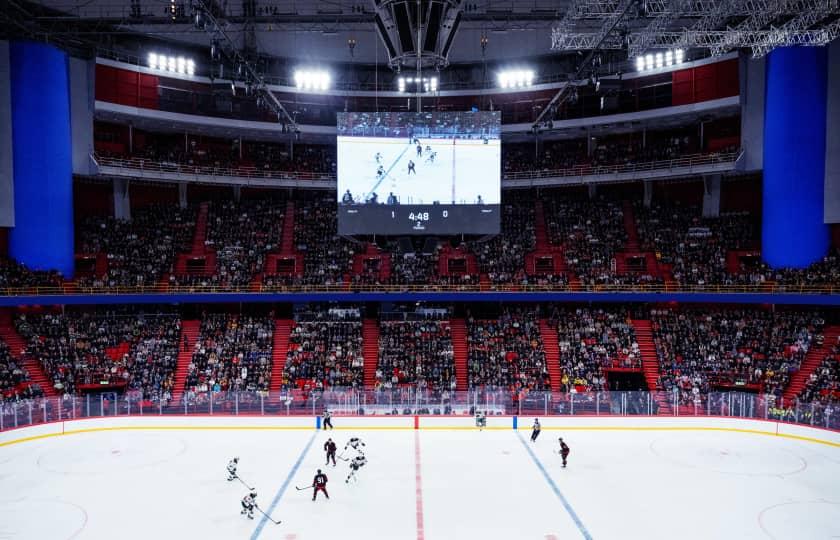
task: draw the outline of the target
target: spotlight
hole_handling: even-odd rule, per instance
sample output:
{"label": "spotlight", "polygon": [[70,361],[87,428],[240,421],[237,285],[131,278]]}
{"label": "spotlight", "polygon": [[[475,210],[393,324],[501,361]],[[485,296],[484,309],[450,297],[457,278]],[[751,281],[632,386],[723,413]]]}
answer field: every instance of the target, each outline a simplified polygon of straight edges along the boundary
{"label": "spotlight", "polygon": [[529,87],[533,85],[535,75],[532,69],[517,69],[515,70],[508,70],[500,71],[497,75],[498,83],[501,88],[514,88]]}
{"label": "spotlight", "polygon": [[329,90],[331,83],[331,77],[329,73],[324,71],[296,70],[293,77],[296,86],[299,90],[324,91]]}
{"label": "spotlight", "polygon": [[645,57],[645,66],[647,70],[653,69],[654,65],[654,58],[652,54],[647,54]]}
{"label": "spotlight", "polygon": [[156,53],[149,53],[148,56],[148,64],[150,68],[155,69],[157,68],[158,56]]}

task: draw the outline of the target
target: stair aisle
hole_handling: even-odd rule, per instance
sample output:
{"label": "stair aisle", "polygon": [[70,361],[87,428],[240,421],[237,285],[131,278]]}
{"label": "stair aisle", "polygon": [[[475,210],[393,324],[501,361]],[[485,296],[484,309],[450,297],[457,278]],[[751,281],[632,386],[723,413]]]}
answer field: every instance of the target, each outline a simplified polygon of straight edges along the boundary
{"label": "stair aisle", "polygon": [[195,233],[193,234],[192,251],[192,255],[200,255],[204,253],[204,243],[207,239],[207,219],[210,212],[210,203],[203,202],[198,208],[198,214],[195,219]]}
{"label": "stair aisle", "polygon": [[378,319],[366,318],[363,322],[363,353],[364,363],[363,367],[364,371],[364,385],[365,389],[373,389],[376,384],[376,371],[378,366],[379,352],[379,341],[380,331]]}
{"label": "stair aisle", "polygon": [[10,353],[29,374],[30,381],[40,386],[46,397],[58,397],[58,393],[54,388],[50,379],[38,360],[22,353],[26,347],[26,341],[17,331],[14,325],[11,313],[5,312],[0,315],[0,337],[9,347]]}
{"label": "stair aisle", "polygon": [[550,387],[553,392],[559,392],[561,389],[562,371],[560,363],[560,359],[558,337],[556,328],[552,326],[546,318],[540,318],[540,331],[544,347],[547,365],[550,378]]}
{"label": "stair aisle", "polygon": [[274,329],[272,353],[272,373],[269,385],[269,400],[278,394],[283,383],[283,371],[285,366],[289,344],[290,333],[295,323],[290,319],[276,319]]}
{"label": "stair aisle", "polygon": [[[183,320],[181,326],[181,335],[179,339],[179,349],[172,400],[172,404],[179,404],[184,392],[188,368],[191,361],[195,343],[200,339],[200,320]],[[184,336],[189,341],[185,351],[184,342]]]}
{"label": "stair aisle", "polygon": [[638,233],[633,205],[631,201],[625,200],[623,203],[623,215],[625,231],[626,231],[628,239],[625,251],[630,252],[635,252],[639,251]]}
{"label": "stair aisle", "polygon": [[451,320],[450,325],[453,348],[456,382],[456,391],[467,391],[469,387],[467,330],[465,320],[461,318]]}
{"label": "stair aisle", "polygon": [[642,358],[642,366],[643,374],[647,384],[648,389],[654,396],[659,406],[659,415],[672,415],[672,408],[666,394],[658,389],[658,383],[661,372],[655,345],[652,333],[652,328],[650,320],[632,320],[630,324],[634,327]]}
{"label": "stair aisle", "polygon": [[823,332],[824,338],[824,344],[821,348],[813,347],[809,350],[798,372],[793,375],[783,395],[784,404],[792,403],[804,388],[810,376],[822,362],[826,355],[830,353],[840,334],[840,325],[829,325],[824,328]]}
{"label": "stair aisle", "polygon": [[294,253],[294,238],[295,216],[295,205],[294,201],[288,201],[286,207],[283,224],[281,246],[281,253],[286,255]]}

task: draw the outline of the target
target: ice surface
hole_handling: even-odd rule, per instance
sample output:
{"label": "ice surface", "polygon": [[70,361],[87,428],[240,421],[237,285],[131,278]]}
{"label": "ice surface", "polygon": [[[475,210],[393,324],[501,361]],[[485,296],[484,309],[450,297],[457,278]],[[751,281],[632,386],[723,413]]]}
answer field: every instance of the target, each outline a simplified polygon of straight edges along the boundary
{"label": "ice surface", "polygon": [[[734,538],[814,539],[840,537],[840,449],[814,443],[746,433],[695,431],[560,431],[545,429],[535,445],[510,430],[411,431],[397,430],[313,432],[306,430],[168,430],[89,432],[0,447],[0,539],[239,539],[258,538],[289,540],[326,539],[565,539],[584,537],[528,450],[527,445],[592,538],[697,539]],[[349,463],[324,467],[322,444],[330,435],[339,443],[339,454],[351,435],[362,437],[369,460],[355,484],[345,484]],[[225,480],[225,465],[235,455],[240,456],[240,476],[258,489],[258,502],[284,523],[277,525],[244,519],[239,512],[245,486]],[[311,502],[311,491],[296,491],[295,486],[308,486],[317,468],[326,469],[331,499]],[[556,441],[559,434],[572,446],[568,469],[562,469]],[[418,515],[424,525],[418,534]]]}
{"label": "ice surface", "polygon": [[[485,204],[500,204],[500,140],[489,140],[486,145],[478,141],[455,141],[444,139],[421,140],[424,151],[423,156],[416,156],[416,145],[410,144],[407,139],[356,137],[338,137],[338,193],[339,201],[348,188],[357,202],[366,200],[372,191],[376,192],[381,203],[385,203],[389,193],[393,193],[402,204],[431,204],[437,201],[443,204],[453,204],[453,189],[456,204],[475,204],[480,194]],[[380,182],[376,174],[378,165],[375,159],[377,152],[382,155],[380,162],[387,174]],[[427,144],[437,153],[434,162],[430,161],[425,151]],[[415,162],[415,173],[408,174],[408,160]]]}

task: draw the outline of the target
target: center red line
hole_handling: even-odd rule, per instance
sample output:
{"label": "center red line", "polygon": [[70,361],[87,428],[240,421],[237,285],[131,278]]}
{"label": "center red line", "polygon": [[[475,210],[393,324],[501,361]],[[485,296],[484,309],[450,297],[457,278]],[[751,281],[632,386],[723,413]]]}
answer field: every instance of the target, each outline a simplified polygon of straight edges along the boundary
{"label": "center red line", "polygon": [[416,518],[417,540],[424,540],[424,519],[423,506],[422,485],[421,462],[420,440],[419,431],[415,431],[415,469],[416,491]]}

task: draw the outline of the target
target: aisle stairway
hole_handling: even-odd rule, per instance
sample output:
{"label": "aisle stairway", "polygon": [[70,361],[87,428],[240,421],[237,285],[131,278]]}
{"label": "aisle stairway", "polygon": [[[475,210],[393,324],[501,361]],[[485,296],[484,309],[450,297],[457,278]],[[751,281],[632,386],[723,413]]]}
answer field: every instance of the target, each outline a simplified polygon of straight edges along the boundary
{"label": "aisle stairway", "polygon": [[453,347],[456,382],[456,391],[466,391],[469,387],[467,330],[465,320],[461,318],[457,318],[450,321],[452,343]]}
{"label": "aisle stairway", "polygon": [[547,250],[551,247],[549,243],[546,227],[544,207],[541,200],[537,200],[535,204],[535,229],[536,245],[535,247],[537,252],[542,252]]}
{"label": "aisle stairway", "polygon": [[633,205],[631,201],[625,200],[623,203],[623,214],[624,226],[628,239],[625,247],[625,251],[630,252],[637,252],[639,249],[638,233]]}
{"label": "aisle stairway", "polygon": [[363,366],[364,372],[364,385],[365,389],[373,389],[376,384],[376,371],[378,366],[379,352],[379,341],[380,331],[378,319],[366,318],[363,322],[363,354],[364,362]]}
{"label": "aisle stairway", "polygon": [[198,213],[196,218],[196,222],[192,245],[192,249],[191,254],[195,256],[203,254],[205,251],[205,242],[207,238],[207,233],[209,209],[209,203],[204,202],[200,204]]}
{"label": "aisle stairway", "polygon": [[783,395],[785,404],[791,403],[801,392],[804,388],[811,374],[819,367],[826,355],[830,353],[833,345],[837,343],[838,336],[840,336],[840,325],[831,325],[825,327],[823,331],[824,341],[823,347],[811,347],[801,365],[800,370],[793,375]]}
{"label": "aisle stairway", "polygon": [[291,254],[295,253],[294,246],[295,208],[295,204],[294,201],[288,201],[286,207],[283,224],[280,254]]}
{"label": "aisle stairway", "polygon": [[561,389],[562,371],[560,363],[560,357],[557,331],[546,318],[540,318],[540,332],[544,347],[546,360],[550,378],[550,387],[553,392],[559,392]]}
{"label": "aisle stairway", "polygon": [[653,338],[651,324],[650,320],[632,320],[630,324],[634,327],[642,358],[642,371],[647,384],[648,389],[654,396],[659,406],[659,415],[672,415],[672,409],[666,394],[658,389],[658,383],[661,372],[655,345]]}
{"label": "aisle stairway", "polygon": [[23,354],[26,347],[26,340],[19,334],[14,326],[12,315],[8,312],[2,312],[0,315],[0,337],[9,347],[10,352],[12,356],[29,374],[30,381],[40,386],[46,397],[56,397],[59,395],[54,388],[51,381],[40,363],[36,358]]}
{"label": "aisle stairway", "polygon": [[[184,392],[188,368],[191,361],[195,343],[199,340],[200,334],[200,320],[183,320],[181,326],[181,333],[178,346],[179,350],[173,391],[172,396],[172,404],[178,404]],[[186,335],[188,342],[188,346],[185,351],[184,344],[184,338]]]}
{"label": "aisle stairway", "polygon": [[272,397],[278,394],[283,383],[283,372],[289,347],[289,340],[291,331],[294,325],[294,321],[290,319],[276,319],[273,338],[272,359],[272,374],[269,386],[269,396]]}

